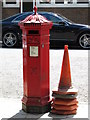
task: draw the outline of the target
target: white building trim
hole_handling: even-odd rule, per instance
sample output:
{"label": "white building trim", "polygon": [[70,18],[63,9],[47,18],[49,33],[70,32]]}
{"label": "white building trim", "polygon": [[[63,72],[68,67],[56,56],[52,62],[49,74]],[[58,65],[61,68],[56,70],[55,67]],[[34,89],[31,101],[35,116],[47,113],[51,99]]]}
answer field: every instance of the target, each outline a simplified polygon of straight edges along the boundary
{"label": "white building trim", "polygon": [[16,4],[6,4],[7,1],[5,0],[3,0],[3,7],[6,7],[9,8],[7,7],[11,8],[9,7],[14,8],[20,7],[19,0],[16,0]]}
{"label": "white building trim", "polygon": [[[59,8],[71,8],[69,7],[73,8],[72,7],[78,8],[76,7],[82,7],[80,8],[85,7],[90,7],[90,0],[89,1],[89,3],[77,3],[77,0],[73,0],[73,3],[70,4],[70,3],[64,1],[64,3],[62,4],[57,4],[56,5],[55,0],[51,0],[51,2],[49,3],[43,3],[45,4],[42,3],[41,5],[40,0],[36,0],[37,2],[36,3],[37,7],[42,8],[49,8],[47,7],[52,8],[52,7]],[[33,0],[33,3],[35,3],[35,0]],[[33,5],[34,7],[34,4]]]}
{"label": "white building trim", "polygon": [[23,11],[23,0],[19,1],[21,2],[20,7],[21,14]]}

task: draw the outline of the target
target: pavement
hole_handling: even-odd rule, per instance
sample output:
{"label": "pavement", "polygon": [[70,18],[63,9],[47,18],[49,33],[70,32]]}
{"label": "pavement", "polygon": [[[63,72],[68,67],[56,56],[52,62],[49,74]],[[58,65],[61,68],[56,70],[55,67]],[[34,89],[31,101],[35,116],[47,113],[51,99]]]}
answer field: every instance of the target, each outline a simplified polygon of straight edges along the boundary
{"label": "pavement", "polygon": [[20,99],[11,99],[11,98],[9,99],[5,98],[7,99],[1,98],[0,101],[0,118],[8,118],[6,119],[10,118],[14,119],[17,118],[38,118],[36,119],[44,118],[48,118],[46,119],[51,118],[51,119],[55,118],[58,118],[64,120],[62,119],[67,119],[65,120],[69,119],[69,120],[73,118],[88,118],[88,105],[84,103],[80,103],[78,108],[77,113],[76,115],[59,115],[51,114],[50,112],[43,114],[34,114],[26,113],[22,110],[22,106],[21,101]]}
{"label": "pavement", "polygon": [[[22,111],[22,104],[21,100],[23,93],[23,78],[22,53],[22,49],[8,49],[0,48],[0,118],[41,118],[52,118],[50,119],[57,118],[65,119],[76,118],[88,118],[88,50],[69,50],[70,63],[71,67],[71,71],[72,83],[79,91],[77,99],[78,99],[79,103],[77,114],[72,116],[72,115],[67,116],[55,115],[50,113],[42,114],[28,114]],[[52,95],[52,91],[53,89],[58,87],[58,83],[60,78],[61,67],[62,63],[63,55],[64,50],[50,50],[50,95]]]}

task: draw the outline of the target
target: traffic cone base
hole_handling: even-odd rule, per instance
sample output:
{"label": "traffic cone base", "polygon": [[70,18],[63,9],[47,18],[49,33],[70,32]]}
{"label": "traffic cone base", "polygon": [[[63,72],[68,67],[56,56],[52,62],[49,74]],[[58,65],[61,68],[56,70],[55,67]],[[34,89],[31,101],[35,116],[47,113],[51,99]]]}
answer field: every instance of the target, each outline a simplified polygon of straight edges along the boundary
{"label": "traffic cone base", "polygon": [[62,95],[53,93],[52,96],[56,98],[67,99],[75,99],[77,96],[77,94],[73,95],[70,94],[69,96],[68,94],[66,95],[60,94]]}
{"label": "traffic cone base", "polygon": [[66,105],[60,105],[52,104],[51,107],[52,107],[56,110],[66,110],[64,111],[70,110],[68,111],[74,110],[78,108],[78,105],[76,104],[68,106]]}
{"label": "traffic cone base", "polygon": [[55,114],[64,115],[72,115],[77,113],[77,110],[67,111],[62,110],[58,111],[58,110],[53,109],[52,108],[51,113]]}
{"label": "traffic cone base", "polygon": [[77,94],[78,93],[78,89],[71,87],[73,88],[65,89],[66,88],[62,89],[58,89],[58,91],[56,90],[53,91],[53,93],[60,94],[66,94],[64,95],[69,94]]}
{"label": "traffic cone base", "polygon": [[68,99],[67,100],[63,99],[56,99],[55,97],[55,101],[53,98],[52,102],[53,100],[53,104],[60,105],[67,105],[67,106],[71,105],[78,104],[78,102],[76,98],[72,100]]}

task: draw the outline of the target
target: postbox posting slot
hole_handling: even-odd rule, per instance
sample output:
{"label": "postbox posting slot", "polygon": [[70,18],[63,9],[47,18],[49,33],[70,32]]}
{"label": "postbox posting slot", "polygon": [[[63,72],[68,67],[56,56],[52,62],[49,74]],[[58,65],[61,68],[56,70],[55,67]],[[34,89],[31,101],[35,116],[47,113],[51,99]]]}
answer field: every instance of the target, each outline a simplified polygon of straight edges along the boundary
{"label": "postbox posting slot", "polygon": [[28,34],[33,34],[31,35],[35,34],[39,34],[39,31],[37,30],[30,30],[29,29]]}

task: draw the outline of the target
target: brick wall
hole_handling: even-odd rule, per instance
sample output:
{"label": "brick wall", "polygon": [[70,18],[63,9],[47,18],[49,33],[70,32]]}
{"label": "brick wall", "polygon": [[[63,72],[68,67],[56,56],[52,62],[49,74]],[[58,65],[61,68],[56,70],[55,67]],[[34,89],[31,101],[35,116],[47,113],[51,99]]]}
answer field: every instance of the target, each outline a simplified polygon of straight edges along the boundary
{"label": "brick wall", "polygon": [[3,8],[2,11],[2,17],[3,19],[13,15],[19,13],[20,11],[20,9],[18,8]]}
{"label": "brick wall", "polygon": [[[84,24],[89,24],[90,26],[90,8],[38,8],[38,11],[48,11],[52,12],[59,13],[62,15],[66,17],[74,22]],[[3,8],[2,11],[2,17],[3,19],[10,16],[20,12],[20,8]]]}
{"label": "brick wall", "polygon": [[52,12],[59,13],[64,16],[73,21],[74,22],[84,24],[90,24],[90,8],[38,8],[38,11],[48,11]]}

